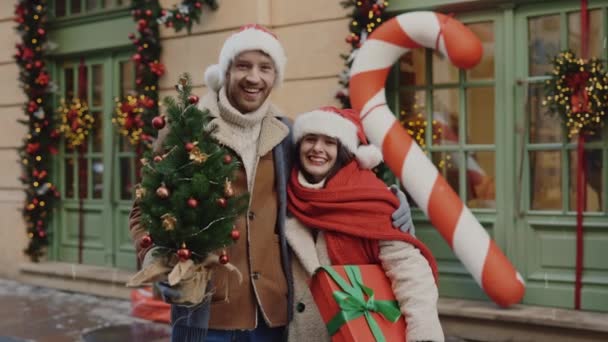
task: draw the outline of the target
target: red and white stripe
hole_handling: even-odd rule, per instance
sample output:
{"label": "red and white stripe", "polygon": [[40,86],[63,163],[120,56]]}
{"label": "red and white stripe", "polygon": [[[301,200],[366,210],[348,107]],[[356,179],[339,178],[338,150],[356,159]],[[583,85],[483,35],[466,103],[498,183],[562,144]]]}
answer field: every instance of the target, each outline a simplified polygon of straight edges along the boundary
{"label": "red and white stripe", "polygon": [[449,16],[432,12],[410,12],[398,16],[384,23],[371,34],[360,49],[352,65],[349,92],[353,108],[361,113],[364,129],[371,142],[381,148],[388,167],[399,176],[405,188],[451,247],[455,254],[490,298],[498,304],[505,307],[520,301],[525,293],[524,281],[517,271],[431,162],[396,119],[386,104],[385,85],[391,66],[404,54],[414,48],[424,47],[437,49],[459,68],[472,68],[482,59],[482,45],[478,38],[465,26]]}

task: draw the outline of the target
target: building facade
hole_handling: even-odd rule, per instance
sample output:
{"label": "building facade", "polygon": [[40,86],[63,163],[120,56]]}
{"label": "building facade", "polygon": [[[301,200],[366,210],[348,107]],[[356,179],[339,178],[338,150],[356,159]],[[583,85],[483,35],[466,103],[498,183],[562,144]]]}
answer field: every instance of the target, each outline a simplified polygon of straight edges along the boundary
{"label": "building facade", "polygon": [[[420,9],[452,13],[482,40],[484,55],[480,64],[471,70],[460,70],[431,50],[419,49],[405,55],[395,66],[387,85],[387,100],[408,129],[414,133],[440,171],[523,276],[527,286],[523,304],[571,309],[574,299],[576,240],[576,140],[568,137],[560,121],[543,106],[544,83],[552,69],[551,58],[567,48],[581,55],[580,1],[498,0],[391,0],[386,9],[391,16]],[[58,45],[49,56],[53,78],[58,86],[57,99],[74,94],[79,62],[83,59],[87,70],[87,98],[97,120],[81,165],[75,152],[62,145],[54,163],[54,178],[62,197],[53,215],[52,238],[47,260],[34,268],[21,253],[27,242],[20,213],[23,198],[15,152],[26,132],[16,121],[22,116],[23,94],[16,82],[18,70],[11,57],[17,38],[10,15],[0,19],[0,30],[6,33],[1,37],[0,74],[4,80],[0,101],[3,123],[0,136],[0,225],[0,276],[17,278],[45,267],[48,263],[71,265],[78,261],[80,218],[83,222],[83,264],[106,269],[132,271],[137,267],[126,224],[135,180],[135,153],[117,133],[111,121],[116,97],[129,93],[134,87],[133,46],[127,36],[136,29],[126,0],[52,0],[49,39]],[[338,0],[233,0],[220,2],[217,11],[204,10],[200,24],[194,24],[192,34],[161,28],[162,59],[167,71],[160,81],[160,98],[172,94],[178,75],[186,70],[194,77],[194,92],[201,96],[206,90],[202,82],[205,67],[216,62],[222,42],[242,24],[257,23],[270,27],[286,47],[288,62],[284,85],[271,97],[292,119],[299,113],[324,105],[338,105],[335,95],[344,62],[340,56],[350,51],[344,40],[353,21]],[[587,142],[587,170],[582,299],[583,311],[608,313],[608,202],[608,129]],[[428,244],[439,262],[441,298],[488,300],[420,210],[413,209],[418,237]],[[590,0],[589,55],[607,61],[608,1]],[[3,2],[0,13],[12,13],[12,3]],[[86,194],[82,208],[76,195],[84,189]],[[162,0],[163,7],[170,7],[178,1]]]}

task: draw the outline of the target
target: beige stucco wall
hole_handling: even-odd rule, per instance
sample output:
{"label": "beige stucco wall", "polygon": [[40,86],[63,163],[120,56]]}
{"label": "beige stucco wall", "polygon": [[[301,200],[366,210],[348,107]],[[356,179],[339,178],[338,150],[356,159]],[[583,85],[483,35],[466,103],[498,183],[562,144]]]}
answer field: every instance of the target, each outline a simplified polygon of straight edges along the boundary
{"label": "beige stucco wall", "polygon": [[25,234],[25,226],[21,217],[21,209],[24,197],[21,184],[18,179],[21,171],[16,149],[21,143],[27,128],[16,121],[24,116],[21,106],[24,100],[24,95],[17,81],[18,77],[18,68],[12,57],[18,37],[13,29],[15,23],[13,21],[14,1],[0,1],[0,7],[0,68],[0,80],[2,80],[0,96],[0,247],[0,277],[15,278],[18,264],[26,260],[22,252],[27,242],[27,238]]}
{"label": "beige stucco wall", "polygon": [[[339,105],[333,97],[338,88],[338,75],[344,66],[340,54],[348,51],[348,45],[344,43],[344,37],[348,34],[347,10],[343,9],[339,0],[312,0],[308,1],[288,0],[234,0],[221,2],[218,11],[204,13],[201,19],[201,24],[195,25],[191,35],[183,33],[176,34],[172,29],[162,29],[161,34],[163,41],[163,60],[167,66],[167,73],[161,81],[160,87],[163,93],[170,93],[180,73],[186,71],[190,72],[197,88],[194,92],[204,93],[203,74],[206,67],[211,64],[216,63],[223,41],[243,24],[258,23],[267,26],[273,30],[285,47],[288,60],[284,85],[272,94],[273,101],[289,116],[294,117],[298,113],[328,104]],[[169,6],[173,1],[162,0],[163,6]]]}
{"label": "beige stucco wall", "polygon": [[[343,40],[347,33],[347,11],[342,8],[339,0],[233,0],[220,2],[218,11],[204,11],[200,24],[195,24],[190,35],[184,32],[176,33],[171,29],[161,29],[163,49],[162,61],[166,64],[167,73],[160,82],[161,96],[174,95],[173,86],[179,74],[186,71],[191,74],[195,83],[195,93],[201,95],[206,91],[202,81],[205,67],[216,62],[223,40],[245,23],[260,23],[272,29],[284,45],[288,58],[285,81],[282,87],[273,92],[273,100],[289,116],[321,106],[330,104],[339,105],[333,96],[338,88],[338,75],[344,66],[340,54],[349,51]],[[14,2],[0,1],[0,52],[0,78],[3,82],[0,94],[0,218],[0,277],[17,277],[19,263],[27,261],[22,252],[27,242],[24,225],[20,212],[23,201],[23,189],[18,179],[21,172],[16,150],[26,133],[26,127],[17,123],[17,118],[24,118],[21,106],[25,98],[17,82],[18,68],[12,57],[18,37],[15,33],[12,17]],[[174,4],[175,0],[160,0],[163,7],[169,7]]]}

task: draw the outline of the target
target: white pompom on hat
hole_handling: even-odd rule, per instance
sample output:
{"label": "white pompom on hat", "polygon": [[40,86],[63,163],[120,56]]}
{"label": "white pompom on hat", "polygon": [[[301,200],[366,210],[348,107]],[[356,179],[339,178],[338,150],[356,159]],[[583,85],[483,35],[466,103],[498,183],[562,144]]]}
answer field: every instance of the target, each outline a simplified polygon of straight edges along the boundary
{"label": "white pompom on hat", "polygon": [[275,35],[266,28],[258,24],[249,24],[241,27],[239,31],[233,34],[225,41],[220,53],[218,64],[211,65],[206,69],[204,77],[206,85],[217,92],[225,84],[225,77],[229,67],[236,56],[245,51],[261,51],[270,56],[274,63],[277,75],[275,80],[274,87],[278,87],[283,81],[286,62],[287,60],[283,47]]}
{"label": "white pompom on hat", "polygon": [[354,154],[360,166],[366,169],[371,169],[380,164],[383,159],[381,151],[374,145],[369,144],[363,130],[362,124],[359,115],[354,111],[350,109],[340,109],[328,106],[316,110],[298,115],[293,126],[293,138],[296,143],[307,134],[321,134],[338,139],[347,150]]}

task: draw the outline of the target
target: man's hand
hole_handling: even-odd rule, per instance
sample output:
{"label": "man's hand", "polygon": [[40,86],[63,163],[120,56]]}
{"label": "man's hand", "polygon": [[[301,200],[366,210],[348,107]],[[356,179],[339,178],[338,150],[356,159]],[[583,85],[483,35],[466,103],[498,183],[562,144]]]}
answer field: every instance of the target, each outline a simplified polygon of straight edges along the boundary
{"label": "man's hand", "polygon": [[391,185],[390,190],[398,197],[400,204],[399,208],[392,214],[393,226],[399,228],[403,232],[408,233],[415,237],[415,228],[412,221],[410,207],[404,192],[399,189],[397,185]]}
{"label": "man's hand", "polygon": [[161,297],[166,303],[173,304],[178,300],[180,299],[182,295],[178,288],[174,287],[171,287],[168,283],[163,281],[164,282],[155,282],[154,285],[158,290],[161,296]]}

